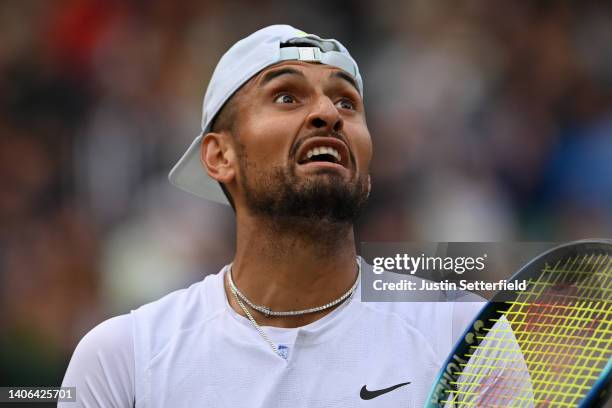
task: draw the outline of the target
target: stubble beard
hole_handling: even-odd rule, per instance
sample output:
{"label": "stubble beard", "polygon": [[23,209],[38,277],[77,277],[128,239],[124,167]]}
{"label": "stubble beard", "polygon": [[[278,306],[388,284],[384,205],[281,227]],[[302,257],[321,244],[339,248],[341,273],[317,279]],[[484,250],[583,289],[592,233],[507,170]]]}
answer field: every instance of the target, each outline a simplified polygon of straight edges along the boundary
{"label": "stubble beard", "polygon": [[340,233],[353,225],[364,211],[368,198],[368,185],[367,176],[361,175],[350,181],[345,180],[341,175],[334,171],[325,170],[306,179],[298,177],[295,171],[295,165],[286,168],[278,166],[265,172],[259,171],[256,165],[249,162],[243,149],[239,154],[241,182],[245,195],[245,202],[251,213],[268,219],[279,228],[305,229],[305,233],[312,232],[320,238],[323,233]]}

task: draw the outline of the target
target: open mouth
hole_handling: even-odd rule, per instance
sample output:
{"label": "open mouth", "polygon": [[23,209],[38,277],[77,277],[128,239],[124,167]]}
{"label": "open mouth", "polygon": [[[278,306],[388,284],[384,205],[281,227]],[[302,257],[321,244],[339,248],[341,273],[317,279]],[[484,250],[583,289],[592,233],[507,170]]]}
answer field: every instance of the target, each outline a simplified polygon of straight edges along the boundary
{"label": "open mouth", "polygon": [[308,150],[302,160],[299,161],[299,164],[304,164],[314,162],[327,162],[331,163],[340,164],[341,162],[341,155],[337,150],[332,147],[327,147],[324,146],[320,147],[316,147]]}
{"label": "open mouth", "polygon": [[332,167],[340,166],[345,168],[349,168],[349,150],[344,142],[335,138],[325,137],[313,137],[305,142],[300,148],[297,156],[299,165],[316,164]]}

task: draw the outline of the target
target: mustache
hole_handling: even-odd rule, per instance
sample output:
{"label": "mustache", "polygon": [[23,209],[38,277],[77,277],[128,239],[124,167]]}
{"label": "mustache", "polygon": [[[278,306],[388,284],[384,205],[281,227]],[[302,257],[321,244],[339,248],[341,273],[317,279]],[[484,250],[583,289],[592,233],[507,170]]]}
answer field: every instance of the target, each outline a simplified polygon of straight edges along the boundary
{"label": "mustache", "polygon": [[339,140],[343,142],[347,147],[347,148],[351,162],[355,163],[353,153],[347,140],[345,136],[342,132],[325,130],[321,129],[320,130],[316,130],[301,138],[296,141],[292,147],[290,151],[290,157],[295,158],[296,154],[299,149],[305,142],[311,138],[316,137],[331,137]]}

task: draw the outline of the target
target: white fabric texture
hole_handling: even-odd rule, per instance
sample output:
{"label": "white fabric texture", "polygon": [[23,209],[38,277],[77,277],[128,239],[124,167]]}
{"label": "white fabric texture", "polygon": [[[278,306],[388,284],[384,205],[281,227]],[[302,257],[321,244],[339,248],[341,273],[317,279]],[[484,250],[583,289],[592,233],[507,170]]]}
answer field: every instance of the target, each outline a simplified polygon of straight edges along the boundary
{"label": "white fabric texture", "polygon": [[[288,354],[286,360],[275,354],[247,319],[236,313],[229,305],[223,287],[225,268],[219,274],[207,276],[204,280],[137,309],[130,314],[113,318],[97,326],[81,340],[73,355],[62,386],[77,386],[77,403],[60,403],[58,407],[267,407],[290,408],[313,407],[422,407],[438,370],[458,338],[482,306],[482,302],[401,302],[373,303],[360,302],[360,288],[352,298],[320,320],[303,327],[290,329],[263,327],[271,340],[284,346]],[[364,400],[359,396],[363,385],[370,391],[381,390],[403,382],[411,383],[369,400]]]}

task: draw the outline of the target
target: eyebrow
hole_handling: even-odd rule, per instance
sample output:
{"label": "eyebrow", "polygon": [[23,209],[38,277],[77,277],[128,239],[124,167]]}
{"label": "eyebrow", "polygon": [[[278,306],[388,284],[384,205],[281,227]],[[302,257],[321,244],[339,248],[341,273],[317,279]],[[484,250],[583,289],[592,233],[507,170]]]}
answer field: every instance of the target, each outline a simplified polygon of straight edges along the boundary
{"label": "eyebrow", "polygon": [[291,68],[281,68],[283,69],[272,70],[264,74],[264,75],[258,87],[262,87],[271,81],[276,78],[283,75],[296,75],[305,78],[305,75],[301,71]]}
{"label": "eyebrow", "polygon": [[338,78],[342,79],[346,81],[350,84],[360,93],[358,86],[354,78],[348,74],[343,71],[335,71],[329,75],[332,78]]}
{"label": "eyebrow", "polygon": [[[265,73],[260,82],[259,87],[263,87],[274,79],[279,77],[283,75],[296,75],[305,79],[305,75],[300,71],[289,67],[283,68],[269,71]],[[360,93],[359,88],[354,78],[348,74],[343,71],[335,71],[330,74],[330,78],[339,78],[344,80],[351,85]]]}

